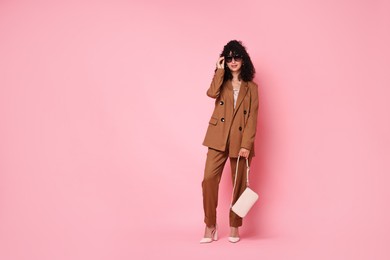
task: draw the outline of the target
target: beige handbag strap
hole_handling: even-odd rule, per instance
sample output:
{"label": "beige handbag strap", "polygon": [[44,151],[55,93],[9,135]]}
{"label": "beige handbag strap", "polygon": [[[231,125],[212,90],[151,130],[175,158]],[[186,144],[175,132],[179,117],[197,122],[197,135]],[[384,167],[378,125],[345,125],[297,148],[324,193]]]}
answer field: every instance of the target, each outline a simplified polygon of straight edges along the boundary
{"label": "beige handbag strap", "polygon": [[[233,204],[234,193],[236,186],[238,172],[238,168],[239,164],[240,156],[238,156],[237,161],[236,169],[235,173],[235,177],[234,182],[232,195],[230,208],[231,207],[233,206]],[[246,186],[249,187],[249,173],[250,169],[249,162],[248,158],[246,158],[246,164],[247,168],[246,173]]]}

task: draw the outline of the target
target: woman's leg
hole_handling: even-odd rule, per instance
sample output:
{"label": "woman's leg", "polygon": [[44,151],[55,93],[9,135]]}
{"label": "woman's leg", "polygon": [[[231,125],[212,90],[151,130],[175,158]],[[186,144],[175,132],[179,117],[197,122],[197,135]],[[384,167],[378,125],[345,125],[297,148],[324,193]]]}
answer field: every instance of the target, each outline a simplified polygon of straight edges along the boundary
{"label": "woman's leg", "polygon": [[203,181],[202,182],[203,202],[204,214],[204,221],[207,227],[214,227],[216,224],[216,210],[218,203],[218,191],[222,173],[225,163],[228,157],[228,153],[219,151],[209,148],[208,150],[205,168]]}

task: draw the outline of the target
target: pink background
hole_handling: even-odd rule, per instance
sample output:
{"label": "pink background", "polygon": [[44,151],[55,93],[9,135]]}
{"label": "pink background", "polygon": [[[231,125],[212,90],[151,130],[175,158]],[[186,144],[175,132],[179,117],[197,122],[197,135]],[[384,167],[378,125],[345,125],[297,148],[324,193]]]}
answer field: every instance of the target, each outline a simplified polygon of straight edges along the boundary
{"label": "pink background", "polygon": [[[0,2],[0,260],[159,259],[165,256],[175,259],[362,259],[390,259],[390,191],[387,187],[390,181],[390,89],[390,1],[366,0],[313,1],[309,0],[281,1],[84,1],[4,1]],[[259,202],[246,218],[241,233],[243,240],[235,245],[228,243],[228,209],[231,187],[228,163],[221,183],[219,211],[220,240],[210,245],[198,244],[204,230],[201,188],[206,149],[201,145],[214,103],[205,93],[211,80],[216,61],[223,45],[232,39],[243,40],[257,69],[255,81],[259,84],[260,98],[259,130],[256,142],[257,154],[252,163],[252,186],[261,196]]]}

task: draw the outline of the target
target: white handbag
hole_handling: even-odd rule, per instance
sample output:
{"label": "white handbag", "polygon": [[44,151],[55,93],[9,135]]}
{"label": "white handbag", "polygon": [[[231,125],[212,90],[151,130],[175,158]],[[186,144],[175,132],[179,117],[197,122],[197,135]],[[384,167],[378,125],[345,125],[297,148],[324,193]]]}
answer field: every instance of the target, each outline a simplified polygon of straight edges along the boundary
{"label": "white handbag", "polygon": [[[246,164],[247,168],[246,173],[246,188],[235,203],[235,204],[231,206],[232,211],[242,218],[245,217],[254,204],[258,199],[259,198],[258,194],[253,191],[253,190],[249,188],[249,170],[250,172],[249,162],[247,158],[246,159]],[[232,197],[231,204],[233,203],[233,199],[234,193],[236,186],[238,169],[240,156],[238,156],[234,183]]]}

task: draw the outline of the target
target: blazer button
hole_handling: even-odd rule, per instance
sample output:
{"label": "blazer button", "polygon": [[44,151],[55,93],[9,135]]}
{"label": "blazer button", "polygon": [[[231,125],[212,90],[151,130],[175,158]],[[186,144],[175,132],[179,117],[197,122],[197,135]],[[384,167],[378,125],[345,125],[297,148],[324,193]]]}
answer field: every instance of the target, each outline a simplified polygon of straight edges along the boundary
{"label": "blazer button", "polygon": [[241,125],[239,128],[239,131],[243,130],[242,129]]}
{"label": "blazer button", "polygon": [[248,113],[246,112],[248,111],[244,110],[244,115]]}
{"label": "blazer button", "polygon": [[225,103],[222,101],[220,101],[219,104],[222,105]]}
{"label": "blazer button", "polygon": [[220,121],[225,122],[225,119],[223,118],[220,119],[222,120]]}

